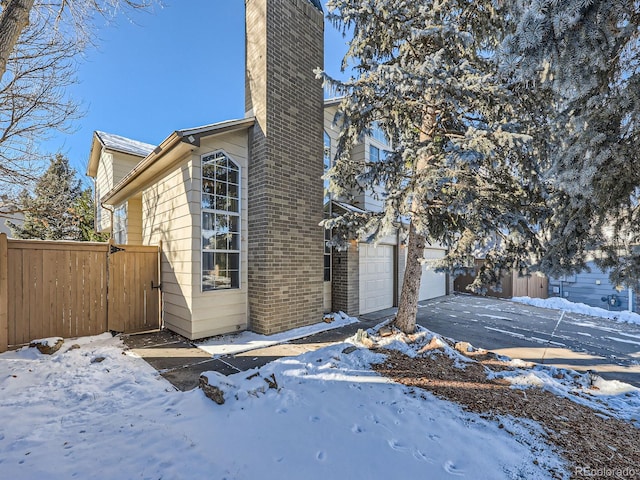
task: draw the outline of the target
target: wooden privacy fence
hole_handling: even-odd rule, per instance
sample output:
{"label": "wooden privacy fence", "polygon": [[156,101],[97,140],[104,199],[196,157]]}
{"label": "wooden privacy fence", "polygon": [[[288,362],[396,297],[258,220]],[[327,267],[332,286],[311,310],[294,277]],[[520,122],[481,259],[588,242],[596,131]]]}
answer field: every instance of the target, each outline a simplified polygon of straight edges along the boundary
{"label": "wooden privacy fence", "polygon": [[512,297],[520,297],[527,296],[531,298],[540,298],[544,299],[548,298],[548,277],[535,273],[528,277],[520,277],[517,275],[513,275],[512,288]]}
{"label": "wooden privacy fence", "polygon": [[[486,295],[492,297],[509,299],[515,297],[527,296],[533,298],[548,298],[548,278],[535,273],[528,277],[521,277],[516,274],[508,273],[503,275],[501,279],[502,287],[502,291],[498,292],[488,289]],[[475,277],[474,275],[460,275],[454,279],[454,291],[461,293],[472,293],[465,288],[472,283]]]}
{"label": "wooden privacy fence", "polygon": [[33,240],[8,240],[5,234],[0,234],[0,352],[7,350],[8,346],[25,344],[34,339],[58,336],[66,338],[99,334],[109,330],[127,332],[159,328],[160,320],[159,289],[159,248],[154,246],[134,246],[124,245],[117,247],[103,243],[39,241]]}

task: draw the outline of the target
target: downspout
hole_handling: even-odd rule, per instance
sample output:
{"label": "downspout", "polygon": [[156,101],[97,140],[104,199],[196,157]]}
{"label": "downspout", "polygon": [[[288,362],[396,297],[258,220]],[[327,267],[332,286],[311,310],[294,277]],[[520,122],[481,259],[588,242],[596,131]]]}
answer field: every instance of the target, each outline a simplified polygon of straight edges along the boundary
{"label": "downspout", "polygon": [[100,207],[110,212],[110,230],[109,234],[110,236],[110,240],[113,240],[113,233],[114,213],[114,209],[107,206],[102,202],[100,202]]}
{"label": "downspout", "polygon": [[[114,209],[107,206],[101,201],[97,197],[97,193],[98,195],[96,184],[98,178],[90,177],[93,181],[94,203],[95,207],[94,216],[94,231],[99,234],[98,227],[96,223],[96,219],[98,218],[98,208],[102,208],[110,212],[110,218],[111,232],[113,229]],[[112,234],[110,233],[110,238],[112,238]]]}

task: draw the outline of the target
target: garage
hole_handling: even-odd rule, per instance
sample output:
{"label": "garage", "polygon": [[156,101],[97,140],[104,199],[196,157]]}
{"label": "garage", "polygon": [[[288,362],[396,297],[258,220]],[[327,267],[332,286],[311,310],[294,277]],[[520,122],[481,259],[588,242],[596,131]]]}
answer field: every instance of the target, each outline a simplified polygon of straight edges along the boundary
{"label": "garage", "polygon": [[[428,264],[424,264],[422,270],[421,284],[419,294],[419,300],[426,300],[446,295],[446,275],[443,273],[436,273]],[[428,248],[424,250],[424,259],[437,259],[445,257],[445,251],[440,249]]]}
{"label": "garage", "polygon": [[[419,301],[426,300],[446,295],[447,287],[447,279],[445,273],[437,273],[427,264],[422,265],[421,283],[419,293]],[[424,251],[424,257],[426,260],[443,258],[447,252],[443,249],[435,248],[426,248]],[[400,272],[400,283],[404,278],[404,269]],[[407,250],[403,248],[405,256],[405,264],[406,262]]]}
{"label": "garage", "polygon": [[359,313],[364,314],[392,307],[394,302],[394,246],[380,244],[376,246],[362,243],[359,246]]}

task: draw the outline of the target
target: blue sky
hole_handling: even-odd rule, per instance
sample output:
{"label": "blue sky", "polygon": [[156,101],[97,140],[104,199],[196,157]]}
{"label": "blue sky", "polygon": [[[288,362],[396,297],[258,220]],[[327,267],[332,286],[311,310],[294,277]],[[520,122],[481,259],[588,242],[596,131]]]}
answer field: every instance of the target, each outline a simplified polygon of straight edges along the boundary
{"label": "blue sky", "polygon": [[[51,154],[60,151],[68,156],[75,169],[84,177],[93,131],[100,130],[155,144],[159,143],[174,130],[242,117],[244,113],[244,0],[164,0],[164,8],[157,7],[153,13],[136,13],[118,17],[98,32],[97,46],[87,52],[78,69],[78,83],[68,93],[81,104],[86,114],[75,123],[75,131],[71,134],[56,134],[40,148]],[[329,24],[325,24],[325,69],[334,76],[339,74],[340,63],[346,49],[346,40]]]}

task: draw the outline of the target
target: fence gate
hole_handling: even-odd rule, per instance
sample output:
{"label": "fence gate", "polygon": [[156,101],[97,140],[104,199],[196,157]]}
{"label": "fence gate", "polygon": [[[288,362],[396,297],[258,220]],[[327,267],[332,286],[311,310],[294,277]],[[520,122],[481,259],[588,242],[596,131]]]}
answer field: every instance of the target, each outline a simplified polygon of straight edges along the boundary
{"label": "fence gate", "polygon": [[10,346],[22,345],[34,339],[58,336],[66,338],[101,334],[106,331],[131,332],[160,328],[159,259],[160,248],[156,246],[123,245],[117,246],[104,243],[42,241],[36,240],[9,240],[3,232],[0,236],[0,353]]}
{"label": "fence gate", "polygon": [[540,298],[544,299],[548,298],[548,278],[537,274],[533,274],[528,277],[519,277],[514,274],[513,285],[513,297],[518,297],[527,296],[531,298]]}
{"label": "fence gate", "polygon": [[110,245],[108,255],[108,295],[108,317],[107,322],[109,330],[129,333],[160,328],[159,269],[159,248],[154,246],[126,245]]}

